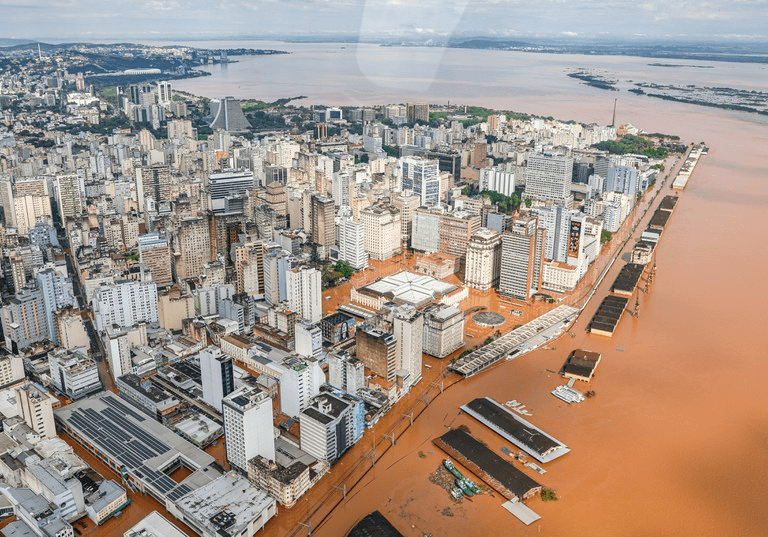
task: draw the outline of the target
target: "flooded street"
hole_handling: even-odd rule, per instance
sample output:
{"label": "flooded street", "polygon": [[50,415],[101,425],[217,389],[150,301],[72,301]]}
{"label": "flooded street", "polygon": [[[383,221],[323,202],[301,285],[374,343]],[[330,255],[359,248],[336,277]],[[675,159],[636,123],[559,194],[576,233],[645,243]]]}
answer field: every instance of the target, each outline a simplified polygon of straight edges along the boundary
{"label": "flooded street", "polygon": [[[768,217],[768,171],[765,158],[767,126],[733,114],[669,109],[666,113],[638,110],[643,115],[631,121],[643,128],[679,133],[686,141],[706,141],[713,150],[701,160],[674,213],[657,250],[657,275],[648,293],[640,293],[640,318],[625,315],[612,339],[588,334],[584,330],[602,295],[598,294],[574,327],[575,338],[562,337],[547,350],[539,350],[456,384],[436,399],[342,503],[313,535],[330,536],[344,534],[355,522],[377,508],[405,535],[531,535],[535,534],[608,536],[621,535],[763,535],[768,516],[762,507],[768,499],[768,492],[761,485],[768,476],[768,393],[763,388],[766,351],[762,311],[768,298],[762,285],[754,286],[756,267],[765,266],[768,256],[762,244]],[[558,502],[531,501],[530,506],[543,517],[528,528],[501,508],[501,497],[480,496],[456,506],[445,491],[427,480],[445,455],[432,445],[432,440],[453,426],[465,425],[492,449],[515,448],[457,408],[480,395],[523,402],[534,415],[527,419],[572,448],[569,455],[546,465],[546,475],[523,470],[558,495]],[[548,393],[563,380],[554,374],[574,347],[602,352],[603,359],[591,384],[577,383],[578,390],[594,389],[596,397],[571,407]],[[467,332],[478,332],[467,322]],[[443,514],[449,506],[453,516]]]}

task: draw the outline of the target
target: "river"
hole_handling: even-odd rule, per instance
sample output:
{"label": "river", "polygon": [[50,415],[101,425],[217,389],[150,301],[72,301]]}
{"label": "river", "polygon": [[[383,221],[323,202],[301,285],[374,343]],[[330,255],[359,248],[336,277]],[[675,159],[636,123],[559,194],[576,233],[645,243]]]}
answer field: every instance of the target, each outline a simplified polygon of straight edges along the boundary
{"label": "river", "polygon": [[[555,55],[487,51],[380,47],[369,45],[204,42],[203,47],[244,46],[290,50],[292,55],[242,58],[239,63],[209,68],[214,76],[174,82],[176,88],[211,97],[230,95],[268,100],[306,94],[306,103],[368,105],[416,100],[473,104],[588,122],[610,123],[614,98],[618,98],[617,124],[630,123],[648,131],[678,134],[686,141],[705,141],[711,149],[694,172],[657,251],[658,274],[649,293],[641,295],[640,318],[624,317],[613,339],[598,338],[581,331],[556,343],[556,350],[540,350],[455,385],[433,403],[326,522],[312,533],[320,537],[342,535],[366,513],[378,508],[406,536],[468,535],[679,536],[765,535],[768,522],[768,390],[766,386],[768,350],[764,320],[768,294],[758,276],[768,264],[765,242],[768,218],[768,117],[694,106],[587,87],[564,74],[580,66],[635,81],[768,90],[766,66],[705,62],[714,68],[650,67],[654,59]],[[573,451],[549,465],[539,482],[556,490],[559,501],[531,503],[542,519],[526,528],[500,507],[501,499],[482,496],[453,507],[445,492],[426,480],[443,456],[430,442],[450,427],[463,423],[497,452],[504,442],[458,411],[458,406],[475,397],[488,395],[500,401],[520,400],[533,410],[532,422],[568,445]],[[569,406],[548,394],[561,381],[547,370],[557,370],[573,347],[601,351],[604,358],[590,387],[597,395],[579,406]],[[279,535],[268,525],[264,535]],[[453,517],[442,514],[451,505]]]}

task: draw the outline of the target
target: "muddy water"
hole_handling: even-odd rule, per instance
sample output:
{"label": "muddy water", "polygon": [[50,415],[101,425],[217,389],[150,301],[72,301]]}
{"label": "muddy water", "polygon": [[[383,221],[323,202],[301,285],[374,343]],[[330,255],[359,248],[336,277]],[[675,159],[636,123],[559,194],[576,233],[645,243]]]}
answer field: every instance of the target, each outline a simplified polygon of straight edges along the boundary
{"label": "muddy water", "polygon": [[[624,317],[613,339],[592,336],[583,331],[584,318],[576,328],[576,337],[557,340],[554,350],[541,350],[455,385],[430,406],[332,516],[312,534],[323,536],[341,535],[368,512],[379,508],[404,535],[565,535],[764,535],[768,522],[766,479],[768,474],[768,392],[765,388],[767,350],[764,334],[765,287],[760,278],[768,259],[763,243],[768,222],[768,121],[720,111],[639,101],[626,120],[645,129],[678,133],[687,141],[706,141],[711,147],[692,177],[657,251],[658,274],[648,293],[640,295],[640,317]],[[530,420],[572,448],[571,453],[546,466],[546,475],[529,474],[557,492],[558,502],[533,501],[531,505],[543,518],[527,528],[502,509],[500,497],[481,496],[455,506],[446,493],[426,479],[444,456],[430,441],[450,427],[465,424],[494,450],[509,444],[457,410],[458,406],[479,395],[524,402],[533,413]],[[581,405],[570,407],[548,394],[561,380],[547,370],[558,370],[570,349],[577,347],[600,351],[604,358],[590,387],[597,395]],[[522,103],[521,109],[589,120],[602,108],[598,97],[576,105],[567,101]],[[451,506],[452,518],[442,511]]]}

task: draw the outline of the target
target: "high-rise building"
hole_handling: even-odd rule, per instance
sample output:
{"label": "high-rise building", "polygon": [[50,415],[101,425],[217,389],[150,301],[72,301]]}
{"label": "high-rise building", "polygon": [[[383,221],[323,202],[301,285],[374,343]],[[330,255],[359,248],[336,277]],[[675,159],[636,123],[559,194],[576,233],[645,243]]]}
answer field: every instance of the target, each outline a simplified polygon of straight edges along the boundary
{"label": "high-rise building", "polygon": [[202,382],[203,400],[218,411],[222,410],[222,399],[235,390],[234,382],[233,361],[232,356],[224,355],[218,347],[209,347],[199,352],[200,367]]}
{"label": "high-rise building", "polygon": [[484,291],[494,287],[498,286],[501,260],[501,235],[496,231],[485,228],[481,228],[472,235],[468,246],[466,255],[464,284],[469,287]]}
{"label": "high-rise building", "polygon": [[267,394],[255,387],[246,385],[228,394],[222,401],[227,462],[243,471],[248,471],[248,461],[257,456],[261,456],[268,460],[275,460],[275,447],[272,406],[272,400]]}
{"label": "high-rise building", "polygon": [[384,260],[393,256],[401,248],[401,234],[402,230],[400,213],[394,206],[379,204],[364,209],[359,213],[364,226],[365,249],[373,260]]}
{"label": "high-rise building", "polygon": [[445,358],[463,346],[464,322],[464,313],[456,307],[443,304],[435,304],[428,307],[424,312],[423,343],[423,352],[438,358]]}
{"label": "high-rise building", "polygon": [[57,176],[57,190],[56,188],[58,210],[62,221],[62,225],[65,226],[67,218],[80,218],[83,208],[84,186],[83,178],[76,174],[66,174]]}
{"label": "high-rise building", "polygon": [[38,290],[23,289],[9,299],[2,309],[2,325],[6,348],[14,353],[18,353],[20,349],[24,348],[36,342],[51,338],[42,291]]}
{"label": "high-rise building", "polygon": [[211,260],[211,252],[210,229],[207,221],[202,218],[189,218],[181,220],[176,237],[176,276],[179,281],[184,279],[198,277],[203,271],[203,266]]}
{"label": "high-rise building", "polygon": [[0,357],[0,389],[3,389],[11,385],[16,383],[25,378],[24,366],[22,357],[14,354],[7,354]]}
{"label": "high-rise building", "polygon": [[16,395],[17,403],[21,417],[32,430],[43,438],[52,438],[57,437],[53,411],[53,404],[59,402],[41,386],[35,383],[28,382],[16,388]]}
{"label": "high-rise building", "polygon": [[325,381],[325,376],[318,362],[312,358],[306,359],[295,356],[290,356],[282,362],[283,370],[279,378],[280,388],[280,407],[282,412],[293,417],[299,417],[300,413],[309,406],[312,398],[318,394],[322,385]]}
{"label": "high-rise building", "polygon": [[320,321],[322,314],[322,302],[321,273],[315,268],[304,267],[291,269],[287,274],[287,284],[288,300],[290,309],[296,312],[304,319],[314,323]]}
{"label": "high-rise building", "polygon": [[321,258],[327,258],[330,247],[335,244],[336,231],[335,224],[335,205],[333,199],[314,193],[311,199],[312,231],[312,241],[322,251]]}
{"label": "high-rise building", "polygon": [[107,326],[116,325],[120,327],[129,327],[143,322],[158,323],[158,310],[157,285],[151,281],[122,280],[111,284],[102,284],[95,290],[92,301],[95,320],[97,330],[101,331],[105,330]]}
{"label": "high-rise building", "polygon": [[545,230],[537,228],[537,219],[532,217],[515,221],[512,231],[502,234],[502,243],[499,285],[499,292],[503,295],[512,296],[522,300],[526,300],[541,288],[544,257],[544,240],[546,234]]}
{"label": "high-rise building", "polygon": [[340,220],[338,228],[339,232],[339,258],[348,262],[353,269],[360,270],[367,268],[368,264],[368,254],[365,248],[365,224],[352,218],[351,212],[348,212],[340,216]]}
{"label": "high-rise building", "polygon": [[170,81],[159,81],[157,84],[157,96],[158,98],[157,103],[161,106],[168,108],[170,106],[172,99],[172,86]]}
{"label": "high-rise building", "polygon": [[391,382],[395,381],[397,373],[398,359],[398,353],[397,340],[393,334],[378,327],[369,324],[365,324],[357,329],[356,334],[357,356],[371,372]]}
{"label": "high-rise building", "polygon": [[135,168],[135,176],[139,210],[142,214],[145,210],[145,200],[152,200],[157,204],[170,201],[172,181],[170,166],[164,165],[156,165]]}
{"label": "high-rise building", "polygon": [[484,168],[480,170],[479,183],[479,191],[494,191],[505,196],[510,196],[515,193],[515,173],[496,168]]}
{"label": "high-rise building", "polygon": [[255,296],[264,293],[264,248],[262,242],[250,242],[237,247],[235,251],[235,268],[237,279],[237,292]]}
{"label": "high-rise building", "polygon": [[573,158],[559,155],[541,154],[535,154],[528,157],[526,168],[526,178],[525,197],[541,200],[550,200],[560,204],[565,204],[570,197],[571,181],[573,170]]}
{"label": "high-rise building", "polygon": [[264,293],[266,301],[272,305],[288,300],[287,283],[287,274],[293,266],[295,262],[295,258],[280,246],[272,242],[267,248],[264,254]]}
{"label": "high-rise building", "polygon": [[75,300],[71,281],[67,278],[50,267],[37,272],[36,278],[37,286],[42,293],[49,333],[52,341],[58,345],[59,342],[56,319],[56,314],[59,310],[74,305]]}
{"label": "high-rise building", "polygon": [[625,194],[633,199],[640,191],[640,183],[638,177],[638,173],[636,168],[628,166],[616,166],[608,168],[608,176],[606,179],[604,188],[606,192],[619,192]]}
{"label": "high-rise building", "polygon": [[391,198],[391,204],[400,211],[401,219],[401,242],[406,247],[410,246],[412,234],[412,224],[415,212],[421,204],[421,197],[416,195],[411,190],[404,190],[396,194],[393,194]]}
{"label": "high-rise building", "polygon": [[21,196],[17,195],[14,200],[16,225],[19,235],[28,236],[30,229],[35,227],[38,222],[49,224],[53,224],[50,199],[47,195],[27,195]]}
{"label": "high-rise building", "polygon": [[160,287],[172,284],[173,280],[172,274],[171,251],[167,239],[159,234],[152,234],[140,235],[138,238],[138,245],[140,262],[148,267],[151,273],[153,281]]}
{"label": "high-rise building", "polygon": [[422,377],[422,360],[424,317],[422,313],[411,306],[401,306],[392,311],[392,332],[397,342],[397,374],[404,377],[404,388],[407,389],[419,382]]}
{"label": "high-rise building", "polygon": [[406,108],[406,115],[408,123],[413,123],[417,121],[421,122],[428,123],[430,119],[429,114],[429,103],[425,102],[414,102],[412,103],[407,103]]}
{"label": "high-rise building", "polygon": [[364,405],[362,401],[354,397],[340,393],[335,394],[324,393],[317,396],[309,407],[303,410],[300,416],[301,440],[301,449],[319,460],[335,461],[348,449],[361,438],[364,428]]}
{"label": "high-rise building", "polygon": [[437,160],[430,160],[418,157],[404,157],[402,160],[402,189],[411,191],[416,195],[420,197],[422,206],[432,206],[440,204],[440,174]]}
{"label": "high-rise building", "polygon": [[365,368],[362,361],[345,353],[339,353],[335,354],[330,354],[327,359],[329,367],[329,372],[328,383],[333,386],[353,395],[357,395],[359,390],[365,386]]}
{"label": "high-rise building", "polygon": [[246,170],[228,170],[224,172],[212,174],[208,176],[209,206],[210,210],[216,212],[223,212],[226,208],[226,199],[239,197],[243,198],[247,197],[247,191],[255,187],[255,182],[253,172]]}

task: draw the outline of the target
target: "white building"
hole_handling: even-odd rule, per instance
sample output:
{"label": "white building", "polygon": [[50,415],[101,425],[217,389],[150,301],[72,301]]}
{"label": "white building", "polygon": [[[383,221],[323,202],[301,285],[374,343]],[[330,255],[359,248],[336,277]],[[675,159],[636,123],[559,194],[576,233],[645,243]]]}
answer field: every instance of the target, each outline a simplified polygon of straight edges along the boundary
{"label": "white building", "polygon": [[37,384],[29,382],[16,388],[17,400],[20,415],[31,429],[43,438],[52,438],[57,437],[53,411],[53,404],[59,402],[43,388]]}
{"label": "white building", "polygon": [[288,300],[290,309],[296,312],[304,319],[314,323],[319,321],[322,316],[322,305],[321,272],[314,268],[304,267],[300,267],[288,271],[287,276],[287,282]]}
{"label": "white building", "polygon": [[97,330],[102,331],[108,326],[115,325],[122,327],[129,327],[143,322],[158,323],[158,308],[157,287],[155,283],[150,281],[143,281],[123,280],[110,285],[103,284],[96,289],[93,299],[93,306]]}
{"label": "white building", "polygon": [[364,225],[365,249],[372,259],[379,260],[390,259],[401,247],[401,237],[402,229],[400,212],[394,207],[380,204],[366,208],[360,211],[360,218]]}
{"label": "white building", "polygon": [[432,356],[443,358],[449,355],[463,346],[464,314],[457,307],[440,304],[428,307],[424,313],[423,344],[423,352]]}
{"label": "white building", "polygon": [[339,258],[348,262],[353,269],[360,270],[367,268],[368,264],[368,254],[365,247],[365,224],[360,221],[355,221],[350,214],[341,215],[338,228],[339,234]]}
{"label": "white building", "polygon": [[465,268],[465,277],[464,282],[466,286],[484,291],[497,286],[499,279],[501,255],[501,235],[496,231],[486,228],[481,228],[471,236],[467,249]]}
{"label": "white building", "polygon": [[319,460],[335,461],[361,437],[364,429],[364,409],[363,402],[349,395],[345,396],[338,392],[333,394],[325,393],[318,395],[307,408],[303,410],[300,417],[301,437],[301,449],[312,456]]}
{"label": "white building", "polygon": [[549,200],[559,203],[565,203],[570,196],[570,188],[573,171],[573,158],[557,155],[543,154],[535,154],[528,157],[526,169],[526,178],[525,197],[541,200]]}
{"label": "white building", "polygon": [[288,357],[282,364],[282,371],[279,378],[280,386],[280,403],[281,411],[289,416],[296,417],[310,404],[311,399],[319,393],[320,387],[325,381],[325,376],[318,362],[313,359],[304,360],[296,357]]}
{"label": "white building", "polygon": [[23,360],[21,356],[10,354],[0,356],[0,390],[25,378],[25,374]]}
{"label": "white building", "polygon": [[80,353],[60,348],[48,353],[48,360],[50,371],[51,382],[57,389],[71,399],[76,400],[103,389],[100,379],[96,362]]}
{"label": "white building", "polygon": [[437,160],[431,160],[418,157],[404,157],[402,160],[402,189],[411,191],[421,197],[421,206],[434,206],[440,204],[440,177],[439,164]]}
{"label": "white building", "polygon": [[505,196],[511,196],[515,191],[515,173],[496,168],[484,168],[480,170],[479,181],[479,191],[494,191]]}
{"label": "white building", "polygon": [[273,419],[272,400],[268,395],[257,388],[250,386],[244,386],[227,395],[222,401],[227,459],[229,463],[244,471],[248,471],[248,461],[259,455],[268,460],[275,460],[275,449]]}
{"label": "white building", "polygon": [[200,367],[202,382],[203,400],[218,411],[222,410],[222,399],[235,390],[234,382],[233,361],[232,357],[222,353],[218,347],[211,346],[201,351],[198,355],[200,362]]}

